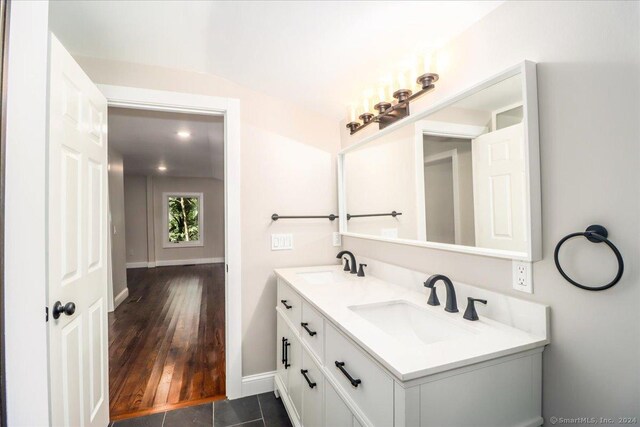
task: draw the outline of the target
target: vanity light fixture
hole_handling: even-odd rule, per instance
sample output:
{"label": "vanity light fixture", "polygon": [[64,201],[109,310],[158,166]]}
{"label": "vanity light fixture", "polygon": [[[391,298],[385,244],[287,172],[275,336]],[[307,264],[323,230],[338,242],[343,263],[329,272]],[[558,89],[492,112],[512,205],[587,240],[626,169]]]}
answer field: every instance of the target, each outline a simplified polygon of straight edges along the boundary
{"label": "vanity light fixture", "polygon": [[187,139],[191,137],[191,133],[189,131],[183,130],[177,132],[177,136],[181,139]]}
{"label": "vanity light fixture", "polygon": [[167,167],[163,165],[161,165],[157,167],[158,170],[162,172],[166,171],[167,169]]}
{"label": "vanity light fixture", "polygon": [[406,83],[404,72],[399,73],[397,83],[398,89],[393,92],[393,102],[390,102],[385,99],[385,91],[384,87],[379,90],[379,102],[372,107],[378,112],[374,114],[369,111],[369,100],[366,96],[362,107],[364,112],[358,116],[361,122],[355,119],[355,109],[351,107],[350,121],[346,126],[350,131],[351,135],[361,130],[371,123],[379,123],[379,129],[383,129],[397,121],[410,115],[409,105],[411,101],[431,91],[435,88],[434,84],[439,78],[438,74],[430,71],[432,67],[431,55],[426,55],[424,61],[423,74],[417,77],[415,82],[421,87],[415,94],[409,89],[411,85]]}

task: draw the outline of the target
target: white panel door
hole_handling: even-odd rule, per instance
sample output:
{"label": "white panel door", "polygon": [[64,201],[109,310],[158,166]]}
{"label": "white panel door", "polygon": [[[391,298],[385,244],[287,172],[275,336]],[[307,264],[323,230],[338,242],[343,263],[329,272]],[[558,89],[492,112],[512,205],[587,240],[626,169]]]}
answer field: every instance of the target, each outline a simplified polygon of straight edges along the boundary
{"label": "white panel door", "polygon": [[486,248],[523,252],[527,252],[526,213],[527,189],[526,185],[524,150],[524,133],[522,123],[479,136],[473,140],[472,147],[476,246]]}
{"label": "white panel door", "polygon": [[[108,388],[107,313],[107,105],[106,100],[57,39],[51,35],[50,66],[50,112],[48,206],[48,275],[50,400],[52,425],[80,427],[107,426],[109,421]],[[56,313],[58,306],[66,312]]]}

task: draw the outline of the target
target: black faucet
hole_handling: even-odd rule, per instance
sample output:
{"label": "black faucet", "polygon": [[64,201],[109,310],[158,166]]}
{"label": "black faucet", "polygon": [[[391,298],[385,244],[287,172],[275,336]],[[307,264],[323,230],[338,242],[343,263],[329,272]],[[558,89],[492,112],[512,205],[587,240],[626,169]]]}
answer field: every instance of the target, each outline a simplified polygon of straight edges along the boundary
{"label": "black faucet", "polygon": [[467,307],[463,316],[464,319],[472,321],[477,321],[479,318],[475,308],[475,302],[479,302],[486,305],[487,304],[487,300],[483,299],[478,299],[470,297],[468,297],[468,303]]}
{"label": "black faucet", "polygon": [[349,251],[343,250],[345,251],[341,251],[337,254],[336,258],[341,259],[344,255],[348,255],[349,256],[351,260],[350,271],[351,274],[357,274],[357,266],[355,256]]}
{"label": "black faucet", "polygon": [[445,284],[447,294],[446,298],[446,302],[445,311],[455,313],[459,311],[457,307],[457,301],[455,291],[453,284],[449,278],[444,275],[438,274],[430,276],[424,283],[424,286],[431,289],[431,293],[427,304],[434,306],[440,305],[436,292],[435,287],[436,282],[442,280]]}
{"label": "black faucet", "polygon": [[359,277],[365,277],[364,268],[362,267],[367,267],[367,264],[360,264],[357,275]]}

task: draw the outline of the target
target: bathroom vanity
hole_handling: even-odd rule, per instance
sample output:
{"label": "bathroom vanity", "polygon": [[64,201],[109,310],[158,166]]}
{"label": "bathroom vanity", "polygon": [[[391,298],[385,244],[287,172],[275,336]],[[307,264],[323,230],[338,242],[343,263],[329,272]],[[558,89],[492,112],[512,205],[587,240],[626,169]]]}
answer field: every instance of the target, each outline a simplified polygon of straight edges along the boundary
{"label": "bathroom vanity", "polygon": [[[275,385],[295,426],[488,426],[541,426],[541,363],[544,346],[549,343],[548,328],[549,307],[459,283],[454,283],[460,312],[449,313],[441,306],[427,306],[428,290],[422,285],[428,275],[367,259],[367,277],[359,277],[344,271],[340,265],[302,268],[277,269],[277,367]],[[488,305],[477,307],[479,321],[462,319],[468,297],[487,299]],[[438,289],[440,299],[444,300],[444,287]]]}

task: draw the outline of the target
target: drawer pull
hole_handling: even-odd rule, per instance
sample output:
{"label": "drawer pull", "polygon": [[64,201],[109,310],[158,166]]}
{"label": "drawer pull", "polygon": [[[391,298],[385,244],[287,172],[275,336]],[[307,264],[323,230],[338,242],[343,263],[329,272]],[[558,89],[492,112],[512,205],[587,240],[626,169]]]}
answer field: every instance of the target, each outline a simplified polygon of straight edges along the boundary
{"label": "drawer pull", "polygon": [[355,379],[347,372],[345,368],[344,369],[345,363],[343,362],[335,361],[335,364],[337,368],[341,371],[350,382],[353,387],[359,387],[357,386],[363,382],[359,379]]}
{"label": "drawer pull", "polygon": [[313,336],[317,334],[317,332],[315,331],[310,330],[308,327],[308,323],[306,322],[302,322],[301,325],[308,333],[311,336]]}
{"label": "drawer pull", "polygon": [[281,300],[281,302],[284,306],[287,309],[291,309],[292,307],[292,306],[287,304],[287,300],[283,300],[285,299]]}
{"label": "drawer pull", "polygon": [[285,339],[284,350],[284,365],[285,369],[286,369],[291,366],[288,358],[289,356],[288,351],[291,344],[288,341],[288,339]]}
{"label": "drawer pull", "polygon": [[316,387],[317,384],[316,383],[311,381],[307,375],[308,371],[309,370],[301,369],[301,373],[304,377],[308,384],[310,388],[312,388]]}
{"label": "drawer pull", "polygon": [[281,363],[284,364],[286,363],[286,357],[285,353],[286,349],[285,348],[287,340],[285,337],[282,337],[282,341],[281,356]]}

